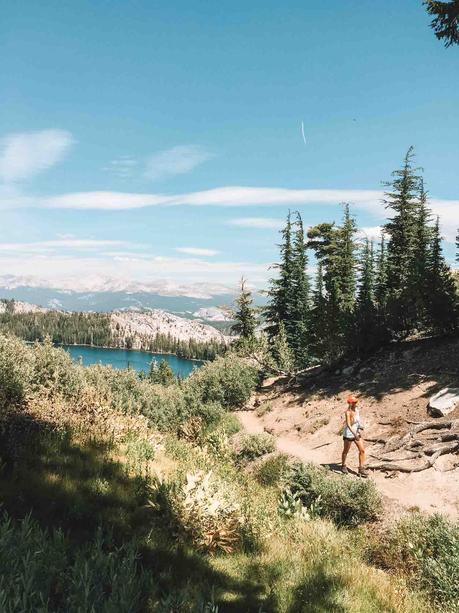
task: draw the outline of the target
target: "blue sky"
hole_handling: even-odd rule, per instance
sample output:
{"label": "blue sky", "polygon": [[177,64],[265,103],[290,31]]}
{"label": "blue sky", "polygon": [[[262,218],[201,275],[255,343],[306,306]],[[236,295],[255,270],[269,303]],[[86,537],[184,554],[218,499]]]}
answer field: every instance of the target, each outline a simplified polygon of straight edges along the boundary
{"label": "blue sky", "polygon": [[[371,235],[385,217],[379,200],[381,184],[399,164],[409,145],[414,144],[435,211],[442,215],[444,236],[451,243],[459,220],[459,48],[446,49],[435,39],[420,0],[386,0],[377,6],[374,0],[287,1],[178,2],[80,0],[73,2],[43,0],[39,3],[11,3],[3,10],[0,33],[2,111],[0,115],[0,274],[27,274],[53,279],[111,276],[152,282],[163,278],[179,284],[200,282],[233,285],[242,273],[256,286],[263,286],[268,275],[267,266],[276,259],[277,230],[288,209],[300,209],[307,225],[341,217],[340,201],[350,201],[360,225]],[[447,257],[454,258],[453,245],[446,244]]]}

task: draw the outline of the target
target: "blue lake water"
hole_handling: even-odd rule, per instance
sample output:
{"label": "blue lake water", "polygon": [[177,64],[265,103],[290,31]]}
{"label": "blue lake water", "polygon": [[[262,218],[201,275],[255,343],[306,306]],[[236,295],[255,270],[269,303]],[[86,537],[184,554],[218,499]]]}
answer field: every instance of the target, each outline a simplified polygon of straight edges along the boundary
{"label": "blue lake water", "polygon": [[65,345],[64,347],[70,354],[72,358],[77,361],[81,360],[83,365],[99,364],[110,365],[116,368],[131,368],[140,371],[149,372],[151,362],[155,359],[158,363],[162,360],[167,361],[176,375],[185,378],[196,368],[200,366],[202,362],[181,358],[174,355],[158,354],[135,350],[114,349],[72,345]]}

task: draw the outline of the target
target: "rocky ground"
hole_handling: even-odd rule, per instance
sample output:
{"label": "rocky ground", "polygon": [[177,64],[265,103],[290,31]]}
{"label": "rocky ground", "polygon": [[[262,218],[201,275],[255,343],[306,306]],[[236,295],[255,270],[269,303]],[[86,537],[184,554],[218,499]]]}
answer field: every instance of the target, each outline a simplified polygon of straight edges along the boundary
{"label": "rocky ground", "polygon": [[[406,343],[380,352],[365,362],[350,365],[339,373],[316,376],[294,384],[277,379],[267,380],[246,409],[237,414],[246,430],[253,433],[265,431],[275,436],[278,450],[306,461],[327,465],[333,470],[339,470],[342,440],[339,434],[348,395],[352,393],[358,396],[361,416],[364,423],[368,464],[381,464],[382,449],[399,440],[416,426],[412,422],[430,422],[437,427],[440,422],[459,420],[459,403],[447,418],[434,418],[428,415],[427,408],[430,397],[444,387],[459,387],[459,339],[430,339]],[[453,516],[459,516],[459,456],[457,449],[438,457],[432,467],[418,472],[401,472],[395,469],[371,470],[371,477],[389,502],[396,506],[415,507],[431,512],[440,511]],[[418,468],[424,466],[425,459],[433,457],[399,448],[388,457],[397,460],[404,457],[398,465]],[[451,437],[453,432],[449,429],[426,431],[409,439],[415,442],[421,437],[431,445],[444,446],[444,442],[439,442],[442,432]],[[356,449],[352,448],[347,465],[355,472],[358,466]]]}

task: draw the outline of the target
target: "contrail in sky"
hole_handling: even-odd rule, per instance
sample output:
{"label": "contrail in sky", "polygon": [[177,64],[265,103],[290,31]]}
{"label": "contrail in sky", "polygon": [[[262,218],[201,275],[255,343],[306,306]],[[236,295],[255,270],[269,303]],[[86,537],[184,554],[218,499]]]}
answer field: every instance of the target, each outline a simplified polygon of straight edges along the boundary
{"label": "contrail in sky", "polygon": [[303,140],[305,145],[307,144],[306,141],[304,130],[304,123],[305,122],[301,121],[301,129]]}

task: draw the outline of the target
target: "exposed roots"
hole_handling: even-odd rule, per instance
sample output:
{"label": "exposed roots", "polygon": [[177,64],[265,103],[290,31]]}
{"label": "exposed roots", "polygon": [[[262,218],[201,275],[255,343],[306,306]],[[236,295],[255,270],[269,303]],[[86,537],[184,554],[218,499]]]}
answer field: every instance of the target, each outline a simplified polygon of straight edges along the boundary
{"label": "exposed roots", "polygon": [[[459,453],[459,432],[455,430],[459,425],[459,420],[452,421],[432,422],[432,421],[416,423],[410,422],[411,426],[410,430],[404,435],[391,437],[387,439],[381,438],[365,439],[377,445],[383,446],[376,452],[374,451],[368,455],[378,461],[368,465],[368,469],[409,473],[420,472],[433,467],[438,458],[444,454]],[[450,430],[445,433],[441,433],[437,436],[433,436],[431,431],[426,437],[421,434],[433,430]],[[408,454],[392,458],[391,453],[402,450]],[[415,462],[420,459],[424,461],[420,464]],[[398,462],[407,462],[407,464],[398,464]]]}

